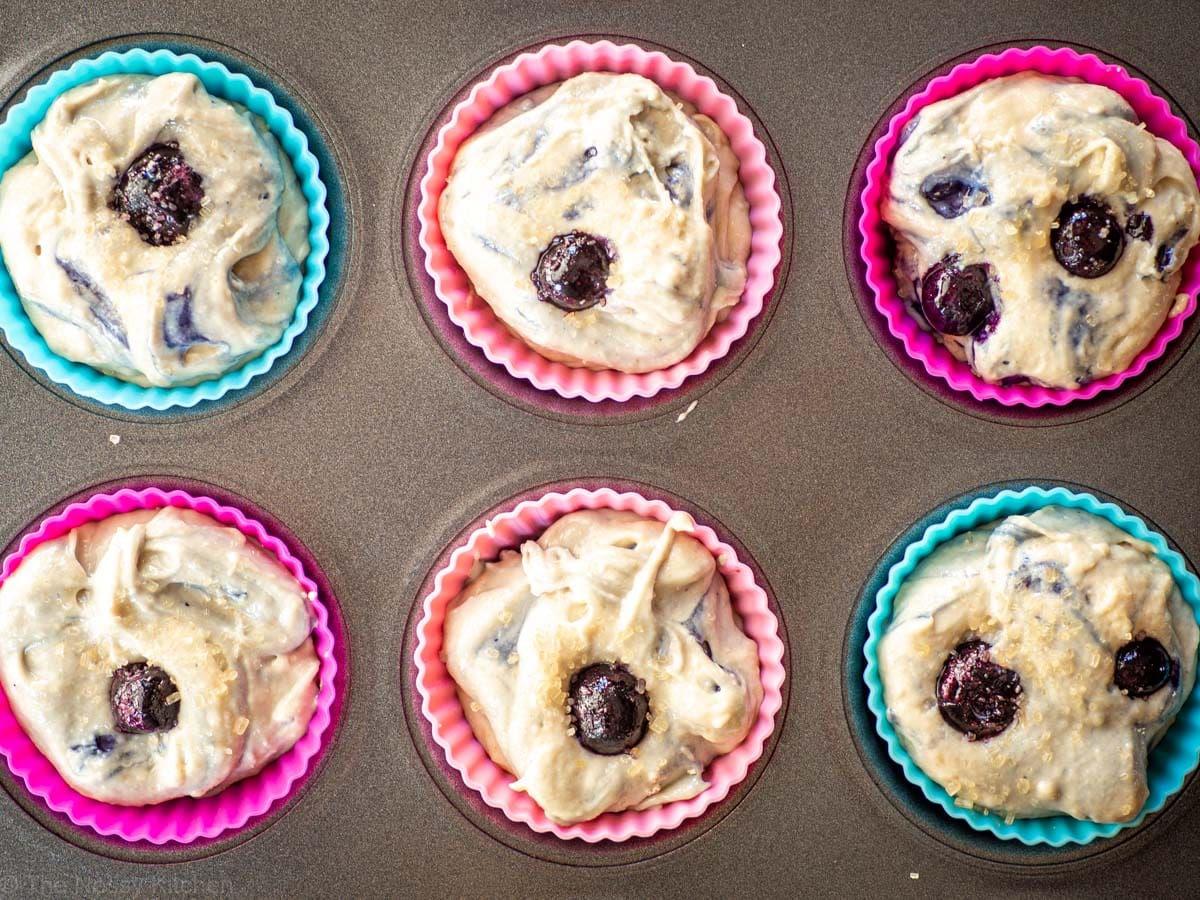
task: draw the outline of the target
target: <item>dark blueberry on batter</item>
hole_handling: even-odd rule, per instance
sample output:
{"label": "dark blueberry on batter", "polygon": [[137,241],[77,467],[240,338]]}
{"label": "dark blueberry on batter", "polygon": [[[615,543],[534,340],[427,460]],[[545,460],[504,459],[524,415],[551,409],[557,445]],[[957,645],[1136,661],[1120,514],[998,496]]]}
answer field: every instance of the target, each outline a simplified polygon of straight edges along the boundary
{"label": "dark blueberry on batter", "polygon": [[1069,272],[1081,278],[1097,278],[1107,273],[1115,266],[1123,251],[1124,236],[1120,225],[1110,208],[1098,199],[1086,196],[1065,203],[1059,212],[1056,225],[1051,232],[1051,242],[1055,258]]}
{"label": "dark blueberry on batter", "polygon": [[1151,217],[1144,213],[1135,213],[1127,219],[1125,232],[1131,239],[1149,241],[1153,240],[1154,229]]}
{"label": "dark blueberry on batter", "polygon": [[554,236],[540,255],[531,277],[540,299],[568,312],[583,310],[602,303],[608,291],[607,280],[614,255],[607,240],[579,231]]}
{"label": "dark blueberry on batter", "polygon": [[968,740],[984,740],[997,736],[1011,725],[1017,714],[1022,692],[1020,677],[1013,671],[990,661],[990,645],[980,640],[971,640],[958,645],[947,659],[937,680],[936,693],[938,708],[944,720],[953,728],[965,734]]}
{"label": "dark blueberry on batter", "polygon": [[570,715],[576,738],[585,749],[600,755],[618,755],[637,745],[645,734],[648,723],[649,700],[642,683],[622,664],[595,663],[586,667],[572,677],[569,690]]}
{"label": "dark blueberry on batter", "polygon": [[921,309],[930,326],[943,334],[965,336],[980,328],[994,311],[994,301],[989,278],[989,267],[985,264],[974,264],[959,268],[957,256],[950,256],[931,267],[924,275],[921,286]]}
{"label": "dark blueberry on batter", "polygon": [[172,245],[185,236],[200,212],[204,196],[201,176],[187,164],[176,142],[154,143],[134,160],[120,177],[108,205],[134,227],[145,242],[153,246]]}
{"label": "dark blueberry on batter", "polygon": [[208,339],[198,331],[193,322],[192,293],[190,286],[184,289],[182,293],[168,293],[165,298],[163,310],[162,332],[165,345],[173,349],[184,349],[198,343],[209,343]]}
{"label": "dark blueberry on batter", "polygon": [[990,194],[982,185],[955,175],[941,173],[928,176],[923,182],[920,190],[921,194],[938,215],[946,219],[953,219],[959,217],[970,209],[990,203]]}
{"label": "dark blueberry on batter", "polygon": [[690,206],[694,193],[694,185],[691,169],[685,161],[676,161],[667,166],[664,171],[666,188],[673,202],[679,206]]}
{"label": "dark blueberry on batter", "polygon": [[1154,638],[1142,637],[1125,644],[1115,653],[1114,683],[1123,693],[1136,698],[1147,698],[1165,686],[1172,678],[1174,663],[1163,645]]}
{"label": "dark blueberry on batter", "polygon": [[1178,229],[1165,240],[1158,248],[1155,259],[1156,267],[1159,272],[1165,272],[1173,267],[1175,260],[1177,244],[1186,237],[1189,230],[1185,227]]}
{"label": "dark blueberry on batter", "polygon": [[141,661],[125,665],[114,672],[110,686],[110,706],[119,731],[127,733],[153,733],[171,730],[177,724],[179,712],[178,690],[168,674],[160,668]]}

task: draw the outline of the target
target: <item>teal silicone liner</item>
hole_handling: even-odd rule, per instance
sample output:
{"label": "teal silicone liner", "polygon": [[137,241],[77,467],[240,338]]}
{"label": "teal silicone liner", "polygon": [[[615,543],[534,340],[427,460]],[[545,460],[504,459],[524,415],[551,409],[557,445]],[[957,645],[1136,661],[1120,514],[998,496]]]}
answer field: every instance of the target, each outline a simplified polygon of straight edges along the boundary
{"label": "teal silicone liner", "polygon": [[327,192],[316,156],[310,150],[308,140],[288,111],[279,105],[268,91],[218,62],[207,61],[192,53],[179,54],[165,49],[149,51],[140,48],[120,52],[110,51],[93,58],[80,59],[29,90],[24,99],[10,109],[0,128],[0,177],[31,150],[31,131],[45,116],[51,103],[65,91],[103,76],[122,74],[160,75],[175,72],[194,73],[210,94],[241,104],[264,119],[292,163],[308,206],[310,251],[303,261],[304,275],[294,317],[278,341],[261,354],[219,378],[184,387],[145,387],[126,382],[53,353],[26,314],[9,274],[0,257],[0,327],[9,345],[50,379],[82,397],[128,410],[190,408],[204,401],[215,401],[230,391],[243,389],[255,378],[269,371],[277,359],[286,355],[306,327],[319,298],[319,288],[326,275],[330,218],[326,204]]}
{"label": "teal silicone liner", "polygon": [[1046,488],[1034,486],[1019,490],[1006,489],[990,496],[977,497],[968,506],[953,510],[945,519],[930,526],[905,548],[902,558],[890,568],[885,584],[876,595],[875,607],[868,620],[865,646],[867,705],[875,719],[875,730],[884,741],[891,759],[901,767],[906,778],[948,815],[981,832],[989,832],[1001,839],[1018,841],[1028,846],[1086,844],[1135,826],[1160,809],[1179,790],[1200,761],[1200,691],[1192,690],[1174,723],[1150,754],[1148,772],[1149,796],[1137,818],[1125,823],[1097,823],[1064,816],[1015,820],[1009,824],[1000,816],[957,806],[948,792],[924,773],[907,753],[887,718],[877,659],[878,643],[891,619],[894,599],[903,581],[937,546],[962,533],[1013,514],[1024,514],[1049,505],[1078,508],[1099,516],[1153,547],[1155,554],[1168,566],[1186,603],[1200,613],[1200,583],[1180,554],[1170,548],[1162,536],[1148,528],[1141,519],[1087,493],[1076,493],[1062,487]]}

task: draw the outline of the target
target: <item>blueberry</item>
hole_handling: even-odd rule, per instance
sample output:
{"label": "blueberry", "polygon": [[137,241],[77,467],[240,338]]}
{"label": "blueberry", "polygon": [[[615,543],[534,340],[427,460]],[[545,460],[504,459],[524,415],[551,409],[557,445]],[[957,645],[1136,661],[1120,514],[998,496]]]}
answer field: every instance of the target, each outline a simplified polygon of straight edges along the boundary
{"label": "blueberry", "polygon": [[1165,686],[1173,677],[1175,665],[1166,649],[1154,638],[1142,637],[1125,644],[1115,653],[1114,682],[1118,689],[1132,697],[1145,699]]}
{"label": "blueberry", "polygon": [[185,236],[199,214],[204,197],[201,176],[187,164],[176,142],[154,143],[135,159],[120,177],[108,205],[134,228],[145,242],[153,246],[164,246],[174,244]]}
{"label": "blueberry", "polygon": [[569,690],[570,715],[576,738],[585,749],[600,755],[615,755],[625,752],[639,743],[647,730],[649,703],[643,684],[622,664],[595,663],[586,667],[572,677]]}
{"label": "blueberry", "polygon": [[179,706],[178,690],[169,675],[161,668],[136,661],[114,671],[110,685],[110,706],[119,731],[126,733],[145,734],[172,730],[178,722]]}
{"label": "blueberry", "polygon": [[987,205],[991,200],[989,192],[981,185],[973,181],[954,175],[939,173],[927,177],[922,184],[920,191],[922,196],[940,217],[953,220],[973,208]]}
{"label": "blueberry", "polygon": [[1187,235],[1189,230],[1185,227],[1181,227],[1168,237],[1159,247],[1156,253],[1155,261],[1157,270],[1161,273],[1165,273],[1175,265],[1176,247]]}
{"label": "blueberry", "polygon": [[209,343],[208,339],[196,329],[192,316],[192,292],[190,287],[186,287],[182,293],[167,293],[163,310],[162,331],[164,344],[171,349],[185,349],[197,343]]}
{"label": "blueberry", "polygon": [[957,256],[949,256],[930,268],[923,277],[921,287],[921,309],[931,327],[946,335],[965,336],[979,329],[994,312],[995,308],[990,282],[990,270],[986,264],[974,264],[959,268]]}
{"label": "blueberry", "polygon": [[997,736],[1010,726],[1016,717],[1022,692],[1020,677],[1014,671],[989,661],[990,645],[979,639],[959,644],[947,659],[937,680],[936,695],[939,710],[944,720],[953,728],[965,734],[968,740],[985,740]]}
{"label": "blueberry", "polygon": [[1124,237],[1120,224],[1108,206],[1096,198],[1084,196],[1076,200],[1065,203],[1059,212],[1056,223],[1051,232],[1051,241],[1055,258],[1069,272],[1081,278],[1098,278],[1109,272],[1120,258],[1124,244]]}
{"label": "blueberry", "polygon": [[572,231],[554,237],[541,253],[536,266],[530,276],[540,300],[569,312],[583,310],[602,303],[608,291],[606,281],[615,256],[607,240],[580,231]]}
{"label": "blueberry", "polygon": [[677,205],[683,207],[690,206],[694,195],[694,183],[691,169],[685,161],[676,161],[667,166],[664,171],[666,188],[673,202]]}
{"label": "blueberry", "polygon": [[1153,239],[1154,231],[1153,222],[1150,216],[1144,213],[1135,213],[1127,220],[1125,229],[1126,233],[1131,239],[1149,241]]}

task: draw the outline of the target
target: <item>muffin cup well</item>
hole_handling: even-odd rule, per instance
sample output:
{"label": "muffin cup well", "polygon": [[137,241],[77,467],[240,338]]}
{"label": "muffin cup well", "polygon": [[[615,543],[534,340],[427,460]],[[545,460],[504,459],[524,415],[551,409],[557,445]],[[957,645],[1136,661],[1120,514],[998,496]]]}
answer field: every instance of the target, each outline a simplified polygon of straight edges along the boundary
{"label": "muffin cup well", "polygon": [[258,356],[215,379],[180,387],[143,387],[55,354],[27,316],[10,276],[0,257],[0,326],[10,346],[54,382],[87,399],[128,410],[190,408],[203,401],[216,401],[228,392],[245,388],[254,378],[267,372],[279,358],[286,354],[303,331],[318,300],[318,290],[325,277],[330,218],[326,205],[327,191],[307,139],[288,111],[276,103],[271,94],[242,74],[233,72],[221,63],[163,49],[151,51],[136,49],[122,52],[108,51],[94,58],[80,59],[65,69],[54,72],[46,82],[32,87],[22,101],[11,108],[0,128],[0,177],[31,150],[31,131],[44,118],[52,102],[69,89],[101,77],[126,74],[161,75],[177,71],[195,75],[211,95],[240,104],[262,118],[290,160],[308,205],[310,250],[302,262],[304,273],[297,305],[291,321],[280,338]]}
{"label": "muffin cup well", "polygon": [[478,792],[489,806],[499,810],[510,820],[563,839],[578,838],[590,843],[646,837],[697,816],[727,796],[760,757],[782,704],[784,646],[779,636],[778,621],[769,608],[767,595],[730,546],[721,541],[712,529],[700,523],[691,534],[712,553],[728,586],[733,609],[741,618],[743,631],[757,643],[763,698],[747,737],[733,750],[713,760],[703,773],[710,786],[698,796],[641,811],[608,812],[583,823],[561,825],[551,821],[532,798],[509,787],[516,778],[492,761],[466,721],[455,684],[442,657],[444,620],[449,605],[465,587],[475,563],[497,560],[501,551],[539,537],[552,523],[568,513],[586,509],[626,510],[665,523],[674,511],[666,503],[633,493],[576,488],[565,493],[552,492],[491,518],[454,551],[445,567],[436,574],[431,592],[424,598],[417,633],[415,660],[422,713],[431,724],[433,738],[468,787]]}
{"label": "muffin cup well", "polygon": [[315,621],[313,639],[319,660],[317,705],[305,735],[284,754],[267,764],[259,773],[234,783],[218,793],[200,798],[187,797],[139,807],[118,806],[89,798],[71,788],[23,730],[0,686],[0,752],[14,775],[52,810],[66,815],[72,823],[130,842],[144,841],[158,845],[212,839],[247,825],[252,819],[274,810],[300,791],[311,763],[331,737],[337,665],[329,611],[320,600],[318,587],[282,540],[272,535],[260,522],[206,496],[194,496],[181,490],[123,489],[110,494],[97,494],[45,519],[36,530],[26,534],[0,568],[0,586],[35,548],[84,524],[129,511],[172,507],[195,510],[241,532],[274,556],[305,590]]}
{"label": "muffin cup well", "polygon": [[1162,809],[1168,799],[1179,791],[1200,760],[1200,691],[1194,690],[1185,701],[1176,720],[1149,755],[1148,771],[1149,797],[1137,817],[1127,823],[1095,823],[1063,815],[1007,821],[1002,816],[956,806],[954,799],[942,786],[928,777],[908,754],[888,718],[878,661],[878,646],[891,620],[894,600],[905,578],[941,544],[960,534],[1010,515],[1029,513],[1049,505],[1077,508],[1101,517],[1153,547],[1156,556],[1168,566],[1183,597],[1194,613],[1200,616],[1200,580],[1189,570],[1183,557],[1169,547],[1163,536],[1149,529],[1141,519],[1087,493],[1076,493],[1059,486],[1050,489],[1034,486],[1018,491],[1007,489],[990,496],[978,497],[967,506],[953,510],[944,520],[929,526],[920,538],[912,541],[889,571],[887,580],[876,596],[875,607],[868,620],[867,640],[863,649],[866,659],[867,705],[874,717],[876,733],[885,741],[890,758],[901,767],[907,780],[949,815],[974,829],[1031,846],[1085,844],[1140,824],[1147,816]]}
{"label": "muffin cup well", "polygon": [[[745,335],[754,319],[762,312],[781,257],[782,219],[774,172],[749,119],[740,112],[734,100],[720,91],[712,80],[697,73],[691,66],[637,46],[576,40],[564,45],[549,45],[496,69],[487,80],[476,84],[440,130],[420,185],[419,240],[437,297],[446,305],[450,320],[462,329],[468,341],[493,363],[540,389],[593,402],[651,397],[664,390],[673,389],[727,355],[733,343]],[[458,147],[500,108],[538,87],[591,71],[641,74],[694,105],[722,128],[740,162],[739,176],[750,207],[751,245],[745,289],[725,320],[718,322],[688,357],[670,367],[643,374],[569,367],[541,356],[512,333],[474,291],[466,275],[446,245],[440,226],[438,206]]]}
{"label": "muffin cup well", "polygon": [[1200,179],[1200,147],[1188,134],[1187,124],[1143,81],[1130,75],[1124,68],[1062,46],[1055,49],[1039,46],[1027,49],[1013,48],[956,66],[950,72],[931,80],[924,90],[910,98],[902,111],[891,119],[884,135],[876,143],[873,157],[866,171],[859,228],[866,281],[892,335],[900,341],[905,352],[930,374],[982,401],[994,401],[1007,406],[1064,406],[1074,401],[1091,399],[1141,374],[1152,362],[1161,357],[1195,310],[1200,289],[1200,252],[1194,248],[1184,265],[1178,291],[1189,298],[1181,311],[1166,320],[1158,332],[1127,369],[1073,389],[1051,389],[1028,384],[1005,386],[985,382],[927,331],[899,294],[893,270],[895,260],[893,236],[880,211],[888,193],[889,169],[906,127],[925,107],[968,90],[988,80],[1027,71],[1075,78],[1111,89],[1124,98],[1151,133],[1172,143],[1181,151],[1196,176]]}

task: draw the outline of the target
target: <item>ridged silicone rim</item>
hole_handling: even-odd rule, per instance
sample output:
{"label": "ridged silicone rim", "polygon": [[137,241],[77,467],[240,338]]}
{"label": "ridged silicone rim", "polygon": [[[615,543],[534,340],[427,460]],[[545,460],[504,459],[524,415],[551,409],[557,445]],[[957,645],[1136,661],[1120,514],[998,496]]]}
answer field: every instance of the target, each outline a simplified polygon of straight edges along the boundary
{"label": "ridged silicone rim", "polygon": [[593,843],[604,840],[618,842],[674,828],[725,798],[746,776],[753,763],[760,758],[782,704],[784,646],[766,595],[751,571],[709,526],[698,523],[692,535],[716,557],[744,631],[757,643],[763,698],[749,733],[738,747],[713,761],[704,773],[711,785],[698,796],[647,810],[607,813],[586,822],[565,826],[554,823],[528,795],[509,789],[514,778],[490,759],[465,718],[455,685],[442,658],[444,616],[450,602],[462,591],[474,562],[496,560],[500,551],[537,537],[562,516],[582,509],[617,509],[666,522],[674,511],[664,501],[648,499],[636,493],[576,488],[565,493],[551,492],[536,500],[526,500],[488,520],[455,549],[445,567],[436,574],[432,588],[423,601],[415,651],[416,681],[422,712],[431,725],[433,738],[466,785],[511,821],[524,824],[536,832]]}
{"label": "ridged silicone rim", "polygon": [[1091,399],[1143,373],[1152,362],[1161,357],[1195,310],[1200,289],[1200,254],[1194,249],[1185,263],[1178,292],[1189,295],[1183,311],[1168,318],[1152,341],[1136,357],[1129,368],[1074,389],[1050,389],[1027,384],[1004,387],[983,381],[923,328],[898,293],[893,270],[892,235],[880,212],[887,193],[889,167],[906,125],[928,105],[959,94],[987,80],[1026,71],[1077,78],[1112,89],[1127,101],[1150,132],[1178,147],[1195,174],[1200,179],[1200,147],[1188,134],[1187,123],[1172,113],[1169,104],[1151,91],[1150,87],[1118,65],[1106,63],[1094,55],[1063,47],[1036,46],[1028,49],[1012,48],[955,66],[949,73],[933,79],[924,90],[910,98],[902,111],[890,120],[887,131],[877,142],[866,175],[859,226],[866,281],[891,334],[901,342],[904,352],[922,365],[927,373],[981,401],[994,401],[1006,406],[1064,406],[1074,401]]}
{"label": "ridged silicone rim", "polygon": [[47,81],[31,88],[23,100],[10,109],[0,129],[0,177],[29,152],[31,130],[43,120],[51,103],[65,91],[100,77],[121,74],[163,75],[174,71],[195,74],[211,94],[241,104],[263,118],[290,159],[308,206],[310,251],[303,261],[304,275],[294,317],[278,341],[260,355],[219,378],[184,387],[145,387],[124,381],[53,353],[28,317],[6,267],[0,257],[0,326],[10,346],[54,382],[85,398],[129,410],[190,408],[204,401],[218,400],[228,392],[245,388],[256,377],[266,373],[280,357],[284,356],[307,326],[310,314],[318,302],[320,286],[325,277],[330,218],[326,205],[327,190],[321,179],[318,161],[309,148],[308,141],[287,110],[277,104],[270,93],[239,73],[234,73],[219,62],[207,61],[191,53],[180,54],[164,49],[149,51],[140,48],[126,51],[108,51],[95,58],[80,59],[67,68],[54,72]]}
{"label": "ridged silicone rim", "polygon": [[943,521],[932,525],[906,547],[902,559],[891,567],[886,583],[876,594],[876,605],[868,620],[868,634],[864,649],[867,704],[875,720],[875,730],[885,743],[891,759],[900,766],[907,780],[954,819],[961,820],[974,829],[1007,840],[1016,840],[1028,846],[1086,844],[1141,824],[1147,816],[1162,809],[1170,797],[1177,793],[1200,760],[1200,693],[1192,690],[1175,722],[1149,756],[1149,797],[1139,815],[1128,823],[1097,823],[1060,815],[1038,819],[1017,819],[1008,824],[1003,817],[957,806],[947,791],[924,773],[906,751],[887,716],[877,657],[878,645],[891,619],[894,599],[906,577],[942,543],[962,533],[1013,514],[1024,514],[1049,505],[1077,508],[1099,516],[1153,547],[1156,556],[1168,566],[1183,596],[1194,612],[1200,612],[1200,583],[1180,554],[1170,548],[1162,536],[1148,528],[1141,519],[1088,493],[1076,493],[1061,487],[1045,488],[1034,486],[1019,490],[1005,489],[994,495],[977,498],[965,507],[953,510]]}
{"label": "ridged silicone rim", "polygon": [[[678,388],[686,379],[704,372],[711,364],[727,355],[733,343],[744,336],[762,311],[780,260],[783,229],[774,172],[749,119],[738,110],[736,102],[687,64],[635,45],[576,40],[564,45],[551,44],[497,68],[488,79],[475,85],[439,131],[420,184],[419,241],[436,296],[446,305],[451,322],[461,328],[469,343],[514,377],[566,398],[582,398],[591,402],[652,397],[664,390]],[[560,81],[586,71],[603,71],[641,74],[688,101],[721,126],[740,162],[739,175],[749,203],[752,234],[745,290],[724,321],[717,323],[690,356],[668,368],[637,375],[610,370],[577,369],[544,358],[513,335],[471,288],[469,280],[445,244],[438,217],[438,206],[452,162],[461,144],[499,108],[539,86]]]}
{"label": "ridged silicone rim", "polygon": [[318,753],[332,721],[337,667],[328,610],[319,597],[319,588],[282,540],[272,535],[263,524],[234,507],[221,504],[209,497],[153,487],[140,490],[125,489],[97,494],[45,519],[36,530],[26,534],[0,568],[1,586],[36,547],[86,523],[135,510],[174,507],[194,510],[242,532],[278,559],[306,592],[315,621],[313,636],[319,661],[317,706],[305,735],[288,751],[253,776],[233,784],[217,794],[201,798],[183,798],[141,807],[123,807],[87,798],[70,787],[22,729],[0,684],[0,751],[14,776],[21,780],[29,792],[76,825],[130,842],[144,841],[158,845],[215,838],[273,810],[300,790],[311,762]]}

